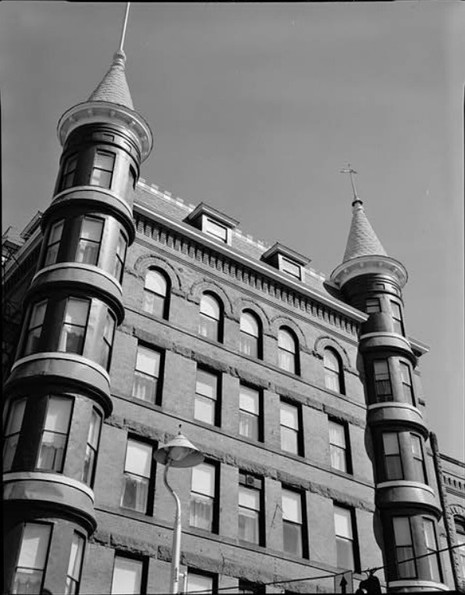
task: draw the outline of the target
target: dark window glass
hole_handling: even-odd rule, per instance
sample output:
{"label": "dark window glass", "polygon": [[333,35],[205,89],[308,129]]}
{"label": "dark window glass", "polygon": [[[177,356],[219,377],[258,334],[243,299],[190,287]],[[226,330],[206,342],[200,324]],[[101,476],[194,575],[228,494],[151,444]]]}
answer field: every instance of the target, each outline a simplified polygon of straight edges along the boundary
{"label": "dark window glass", "polygon": [[380,312],[380,302],[379,298],[367,298],[365,304],[365,310],[367,314]]}
{"label": "dark window glass", "polygon": [[414,404],[413,395],[413,391],[411,375],[410,369],[409,365],[401,361],[400,364],[400,368],[402,385],[404,398],[408,403]]}
{"label": "dark window glass", "polygon": [[251,582],[243,579],[239,579],[238,592],[241,595],[265,595],[266,591],[265,590],[265,586],[261,584]]}
{"label": "dark window glass", "polygon": [[85,539],[79,534],[76,531],[73,536],[66,580],[65,591],[65,595],[78,595],[81,576],[82,562],[84,549]]}
{"label": "dark window glass", "polygon": [[400,480],[404,479],[400,449],[399,440],[399,434],[396,432],[385,432],[383,435],[384,459],[385,463],[385,474],[386,480]]}
{"label": "dark window glass", "polygon": [[121,283],[123,276],[125,259],[126,257],[127,243],[127,239],[125,235],[121,232],[120,232],[117,246],[116,250],[115,261],[115,265],[113,273],[113,276]]}
{"label": "dark window glass", "polygon": [[83,354],[84,341],[90,305],[90,300],[74,298],[69,297],[66,301],[66,305],[63,324],[59,340],[58,351],[62,351],[70,353]]}
{"label": "dark window glass", "polygon": [[290,260],[283,256],[280,256],[280,270],[300,280],[301,278],[301,266],[298,264]]}
{"label": "dark window glass", "polygon": [[77,161],[78,163],[77,155],[73,155],[68,157],[65,163],[63,168],[62,181],[60,190],[64,190],[74,185],[75,175],[77,167]]}
{"label": "dark window glass", "polygon": [[104,329],[102,339],[102,343],[101,348],[98,355],[98,363],[104,367],[108,371],[110,366],[111,356],[113,344],[116,321],[115,317],[112,312],[108,309],[105,319]]}
{"label": "dark window glass", "polygon": [[393,517],[393,525],[395,544],[395,553],[397,568],[397,578],[401,579],[414,578],[416,577],[416,568],[414,559],[415,554],[413,546],[411,529],[409,517]]}
{"label": "dark window glass", "polygon": [[351,510],[340,506],[334,505],[334,517],[336,541],[337,559],[337,567],[350,570],[356,570],[356,564],[354,530]]}
{"label": "dark window glass", "polygon": [[394,332],[399,334],[404,335],[404,328],[402,315],[402,311],[400,305],[396,302],[391,301],[391,306],[394,328]]}
{"label": "dark window glass", "polygon": [[161,356],[160,352],[152,350],[143,346],[139,345],[137,352],[136,366],[134,376],[134,380],[132,396],[139,399],[155,404],[158,392],[158,382],[160,371],[160,364]]}
{"label": "dark window glass", "polygon": [[24,356],[35,353],[39,351],[39,347],[48,299],[32,305],[27,332],[25,340]]}
{"label": "dark window glass", "polygon": [[27,402],[26,398],[16,400],[11,403],[7,422],[4,435],[3,456],[3,469],[5,473],[11,470],[18,443],[20,435],[26,403]]}
{"label": "dark window glass", "polygon": [[101,428],[102,422],[102,415],[95,409],[93,409],[88,433],[82,479],[83,482],[92,487],[94,480],[97,455],[97,451]]}
{"label": "dark window glass", "polygon": [[97,265],[101,243],[104,221],[101,219],[90,217],[84,217],[81,224],[80,234],[75,257],[76,262],[94,265]]}
{"label": "dark window glass", "polygon": [[64,223],[64,219],[56,222],[51,226],[49,234],[44,262],[44,267],[51,265],[56,263],[61,240],[63,229]]}
{"label": "dark window glass", "polygon": [[144,295],[143,310],[161,318],[165,317],[166,313],[166,306],[168,290],[168,283],[164,274],[156,270],[149,270],[146,275],[145,280]]}
{"label": "dark window glass", "polygon": [[95,185],[104,188],[110,188],[111,186],[112,176],[114,168],[115,158],[115,154],[113,153],[100,150],[97,150],[95,158],[90,181],[90,185]]}
{"label": "dark window glass", "polygon": [[194,418],[210,425],[216,425],[217,420],[218,386],[218,376],[205,370],[199,368],[197,372],[195,402],[194,403]]}
{"label": "dark window glass", "polygon": [[422,439],[417,434],[410,433],[411,445],[413,459],[414,473],[414,480],[424,483],[427,483],[426,473],[425,466],[422,443]]}
{"label": "dark window glass", "polygon": [[350,472],[350,467],[348,459],[347,430],[345,424],[331,420],[329,420],[329,436],[330,448],[331,466],[335,469],[345,472]]}
{"label": "dark window glass", "polygon": [[148,444],[131,439],[128,439],[124,472],[124,478],[123,491],[121,501],[121,506],[138,512],[147,513],[151,473],[153,448]]}
{"label": "dark window glass", "polygon": [[298,406],[289,403],[281,399],[280,410],[280,422],[281,444],[281,449],[292,454],[300,455],[301,453],[300,418]]}
{"label": "dark window glass", "polygon": [[64,458],[67,444],[73,400],[71,399],[54,396],[48,397],[47,412],[39,448],[39,453],[36,468],[42,470],[52,471],[58,473],[63,471]]}
{"label": "dark window glass", "polygon": [[24,523],[19,556],[15,571],[11,593],[34,595],[42,593],[44,571],[46,567],[52,527],[48,524],[36,523]]}
{"label": "dark window glass", "polygon": [[224,226],[213,220],[207,217],[204,217],[203,224],[203,231],[208,234],[221,240],[222,242],[227,243],[228,239],[228,229]]}
{"label": "dark window glass", "polygon": [[437,539],[434,520],[423,517],[423,528],[426,550],[429,555],[426,558],[429,567],[430,577],[431,580],[437,582],[442,582],[442,575],[439,555],[437,552],[438,548]]}
{"label": "dark window glass", "polygon": [[388,361],[386,360],[375,360],[373,363],[374,371],[375,391],[378,402],[389,401],[393,401],[392,389],[389,370]]}

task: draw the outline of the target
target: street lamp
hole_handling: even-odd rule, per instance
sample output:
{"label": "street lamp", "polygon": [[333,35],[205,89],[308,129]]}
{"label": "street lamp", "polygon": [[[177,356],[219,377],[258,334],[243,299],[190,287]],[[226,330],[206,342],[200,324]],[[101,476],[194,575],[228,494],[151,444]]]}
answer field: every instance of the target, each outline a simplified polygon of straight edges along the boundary
{"label": "street lamp", "polygon": [[168,471],[170,467],[178,467],[182,468],[193,467],[199,464],[204,460],[204,456],[186,437],[182,435],[179,428],[178,435],[172,440],[155,451],[154,458],[157,462],[165,465],[164,476],[164,482],[167,488],[174,498],[176,506],[176,512],[173,532],[171,574],[170,583],[171,588],[170,592],[176,595],[179,591],[179,574],[181,543],[181,504],[178,496],[169,484],[167,480]]}

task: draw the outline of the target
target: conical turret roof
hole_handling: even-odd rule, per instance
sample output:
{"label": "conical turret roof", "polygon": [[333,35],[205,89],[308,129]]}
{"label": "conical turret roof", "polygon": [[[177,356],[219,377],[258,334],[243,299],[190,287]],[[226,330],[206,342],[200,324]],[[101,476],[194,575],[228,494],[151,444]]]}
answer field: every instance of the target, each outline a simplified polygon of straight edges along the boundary
{"label": "conical turret roof", "polygon": [[100,101],[114,103],[129,108],[133,111],[134,107],[125,73],[125,68],[126,56],[122,50],[118,50],[114,55],[112,64],[102,80],[90,96],[88,101]]}
{"label": "conical turret roof", "polygon": [[347,243],[343,259],[343,263],[361,256],[367,256],[376,255],[387,256],[386,252],[371,225],[365,213],[363,206],[363,202],[357,198],[353,203],[353,215]]}

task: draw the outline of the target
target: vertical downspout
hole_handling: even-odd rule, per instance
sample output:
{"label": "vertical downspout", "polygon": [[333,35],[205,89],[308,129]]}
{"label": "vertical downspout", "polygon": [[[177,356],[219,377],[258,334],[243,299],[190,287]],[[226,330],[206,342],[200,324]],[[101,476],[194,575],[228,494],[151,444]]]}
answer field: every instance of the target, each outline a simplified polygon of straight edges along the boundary
{"label": "vertical downspout", "polygon": [[451,549],[454,544],[451,516],[448,509],[447,496],[443,480],[442,467],[439,450],[437,437],[435,433],[430,432],[430,442],[432,449],[434,465],[438,488],[438,492],[440,501],[444,516],[444,523],[446,531],[447,542],[449,550],[449,555],[451,563],[455,589],[460,589],[460,583],[458,573],[458,561],[456,549]]}

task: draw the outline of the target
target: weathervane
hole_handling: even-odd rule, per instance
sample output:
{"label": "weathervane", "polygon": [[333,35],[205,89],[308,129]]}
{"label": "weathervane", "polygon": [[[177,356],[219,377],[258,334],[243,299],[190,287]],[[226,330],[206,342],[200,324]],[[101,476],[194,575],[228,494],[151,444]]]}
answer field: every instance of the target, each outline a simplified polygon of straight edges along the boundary
{"label": "weathervane", "polygon": [[120,44],[119,51],[124,53],[123,47],[124,45],[125,38],[128,19],[129,14],[130,2],[126,2],[126,8],[124,20],[122,30]]}
{"label": "weathervane", "polygon": [[357,174],[357,170],[356,172],[351,166],[349,162],[347,168],[339,171],[341,172],[339,173],[349,174],[350,176],[351,183],[354,197],[354,202],[358,201],[362,202],[358,196],[357,193],[353,176],[355,174]]}

